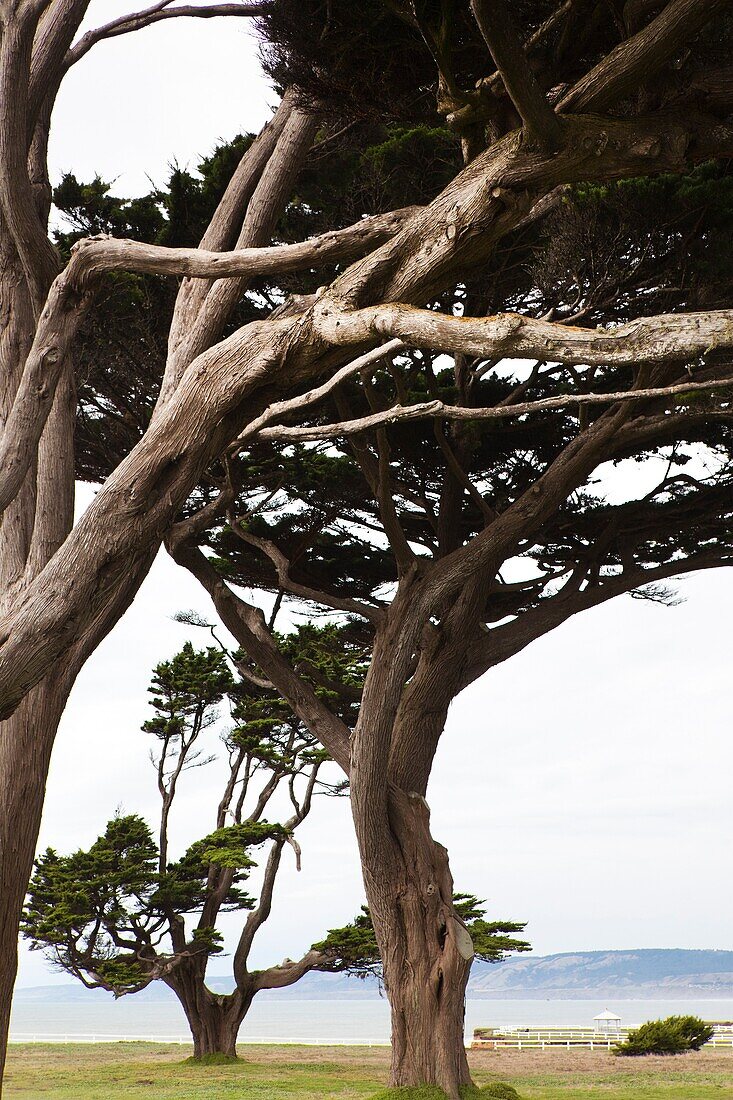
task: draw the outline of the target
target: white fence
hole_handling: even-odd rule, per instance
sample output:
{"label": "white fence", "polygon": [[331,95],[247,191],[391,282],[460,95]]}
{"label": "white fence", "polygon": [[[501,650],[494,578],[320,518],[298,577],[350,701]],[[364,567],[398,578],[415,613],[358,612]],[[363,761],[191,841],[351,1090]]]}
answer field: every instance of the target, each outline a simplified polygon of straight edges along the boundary
{"label": "white fence", "polygon": [[[137,1042],[188,1045],[192,1045],[191,1035],[153,1036],[106,1034],[54,1033],[14,1032],[9,1037],[9,1044],[50,1043],[68,1044],[117,1043],[133,1043]],[[358,1046],[377,1047],[390,1045],[387,1041],[375,1039],[351,1038],[293,1038],[240,1036],[237,1041],[237,1045],[259,1045]]]}
{"label": "white fence", "polygon": [[[513,1049],[517,1050],[576,1049],[585,1049],[605,1051],[612,1050],[616,1043],[626,1040],[629,1028],[611,1032],[598,1032],[592,1029],[579,1027],[539,1028],[519,1028],[515,1026],[489,1029],[475,1029],[472,1049]],[[733,1028],[729,1025],[714,1025],[713,1037],[705,1044],[705,1048],[726,1049],[733,1050]]]}

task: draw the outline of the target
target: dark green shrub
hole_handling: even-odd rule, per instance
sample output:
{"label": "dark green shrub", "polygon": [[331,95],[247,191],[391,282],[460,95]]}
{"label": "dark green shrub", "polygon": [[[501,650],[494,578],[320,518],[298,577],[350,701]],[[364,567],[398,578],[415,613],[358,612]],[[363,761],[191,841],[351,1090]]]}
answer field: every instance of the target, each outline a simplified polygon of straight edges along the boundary
{"label": "dark green shrub", "polygon": [[506,1083],[500,1082],[496,1082],[483,1087],[480,1091],[481,1096],[496,1098],[496,1100],[520,1100],[519,1094],[514,1087]]}
{"label": "dark green shrub", "polygon": [[639,1056],[651,1054],[672,1055],[700,1049],[712,1036],[713,1028],[696,1016],[673,1016],[662,1020],[650,1021],[631,1031],[625,1042],[617,1044],[613,1054],[624,1056]]}

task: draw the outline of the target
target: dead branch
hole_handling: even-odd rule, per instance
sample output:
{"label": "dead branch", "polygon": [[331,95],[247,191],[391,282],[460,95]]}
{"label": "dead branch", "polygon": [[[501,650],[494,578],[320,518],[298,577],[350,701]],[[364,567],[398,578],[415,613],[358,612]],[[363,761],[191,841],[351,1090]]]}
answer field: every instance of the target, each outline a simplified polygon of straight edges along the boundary
{"label": "dead branch", "polygon": [[231,448],[231,453],[239,452],[247,441],[254,437],[275,420],[293,413],[299,414],[309,407],[319,402],[331,394],[346,381],[375,367],[380,361],[404,348],[405,344],[401,340],[395,339],[375,348],[342,367],[325,383],[301,395],[291,399],[272,403],[265,412],[253,420],[234,442]]}
{"label": "dead branch", "polygon": [[238,278],[287,273],[333,263],[352,262],[389,239],[421,208],[410,207],[384,214],[368,217],[344,229],[331,231],[301,242],[264,247],[242,248],[227,252],[214,252],[201,248],[174,248],[103,236],[84,238],[74,246],[71,267],[76,284],[81,287],[96,276],[120,270],[145,274],[183,276],[200,279]]}

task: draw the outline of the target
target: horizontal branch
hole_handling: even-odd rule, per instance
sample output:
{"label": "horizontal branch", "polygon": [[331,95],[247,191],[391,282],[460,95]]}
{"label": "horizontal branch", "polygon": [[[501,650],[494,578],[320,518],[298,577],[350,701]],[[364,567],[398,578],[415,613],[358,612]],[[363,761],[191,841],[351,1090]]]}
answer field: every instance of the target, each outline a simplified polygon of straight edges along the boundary
{"label": "horizontal branch", "polygon": [[144,274],[182,276],[198,278],[250,277],[285,273],[329,263],[350,262],[390,239],[420,207],[407,208],[366,218],[346,228],[328,232],[301,242],[264,247],[246,248],[225,252],[213,252],[197,248],[178,248],[154,245],[131,240],[100,236],[81,239],[73,248],[72,257],[76,279],[82,281],[104,273],[120,270]]}
{"label": "horizontal branch", "polygon": [[686,573],[719,567],[730,563],[729,555],[705,551],[649,569],[640,568],[605,579],[600,583],[570,594],[547,597],[534,607],[517,615],[511,622],[479,632],[470,647],[461,682],[463,690],[490,669],[502,663],[580,612],[599,606],[612,599],[649,584],[681,576]]}
{"label": "horizontal branch", "polygon": [[442,419],[470,421],[508,418],[571,406],[590,404],[608,404],[625,401],[658,398],[700,392],[709,392],[733,387],[733,378],[696,382],[687,382],[675,385],[605,393],[565,394],[550,398],[504,406],[476,407],[453,406],[438,400],[420,403],[410,406],[396,405],[386,410],[356,419],[333,424],[296,427],[277,425],[259,431],[260,438],[289,442],[302,442],[336,438],[369,430],[399,421],[434,417]]}
{"label": "horizontal branch", "polygon": [[253,971],[252,975],[257,989],[269,989],[282,988],[292,985],[309,972],[325,962],[327,957],[320,951],[311,949],[298,961],[286,960],[281,964],[262,971]]}
{"label": "horizontal branch", "polygon": [[376,336],[399,338],[409,345],[452,354],[462,353],[479,358],[526,358],[572,365],[638,365],[641,361],[651,364],[694,360],[714,350],[733,349],[733,309],[640,318],[611,329],[586,329],[509,313],[480,318],[451,316],[402,304],[386,305],[347,312],[336,308],[331,302],[314,311],[319,334],[334,344],[360,343]]}
{"label": "horizontal branch", "polygon": [[[205,278],[292,271],[307,266],[338,261],[347,263],[395,233],[414,211],[414,207],[365,219],[350,227],[290,245],[245,249],[220,253],[197,249],[176,249],[105,237],[85,238],[74,247],[69,265],[54,281],[41,316],[11,413],[0,438],[0,515],[13,500],[29,468],[54,399],[56,387],[67,354],[93,300],[95,284],[103,274],[116,270],[163,275],[186,275]],[[279,416],[288,410],[273,406]],[[392,341],[392,349],[401,346],[400,341]]]}
{"label": "horizontal branch", "polygon": [[256,17],[265,13],[272,6],[266,2],[212,4],[208,6],[187,5],[174,8],[168,7],[173,0],[163,0],[147,9],[120,17],[85,33],[71,48],[67,53],[65,63],[67,69],[81,59],[98,42],[142,29],[162,20],[184,17],[211,18],[228,16],[243,17]]}

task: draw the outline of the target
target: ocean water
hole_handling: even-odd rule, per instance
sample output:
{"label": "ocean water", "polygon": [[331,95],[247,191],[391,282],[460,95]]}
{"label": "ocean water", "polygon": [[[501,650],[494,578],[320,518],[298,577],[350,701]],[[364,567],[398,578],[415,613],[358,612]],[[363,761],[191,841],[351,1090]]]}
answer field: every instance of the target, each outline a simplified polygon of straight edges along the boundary
{"label": "ocean water", "polygon": [[[183,1013],[175,1002],[137,1003],[134,995],[117,1001],[53,1002],[50,998],[36,1003],[16,1002],[11,1019],[11,1041],[102,1041],[106,1039],[133,1039],[189,1042],[190,1036]],[[294,1042],[380,1045],[389,1042],[389,1009],[385,998],[302,1000],[265,993],[258,996],[240,1031],[239,1042]],[[566,1025],[590,1026],[595,1015],[607,1008],[621,1016],[622,1026],[635,1026],[647,1020],[675,1014],[695,1014],[709,1020],[733,1020],[733,998],[714,1000],[673,999],[631,1000],[601,997],[594,1000],[535,1000],[476,998],[467,1000],[466,1035],[469,1040],[475,1027],[501,1026]]]}

